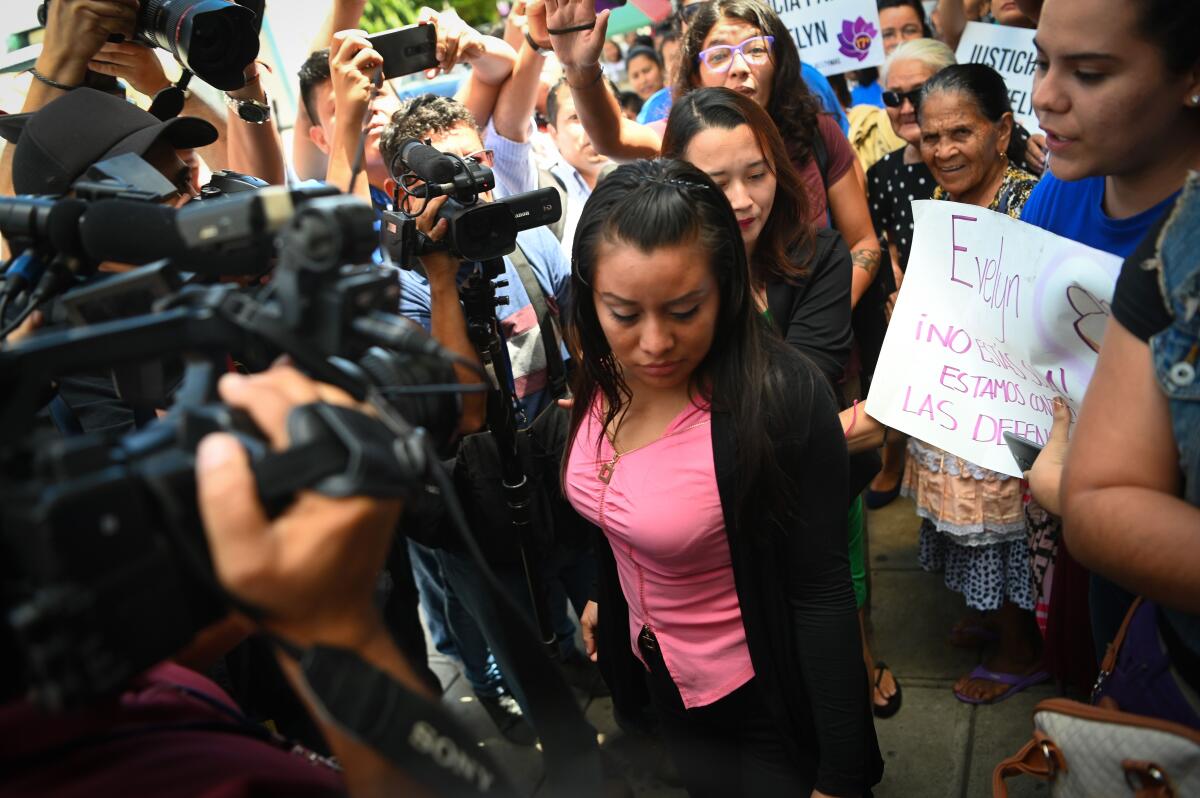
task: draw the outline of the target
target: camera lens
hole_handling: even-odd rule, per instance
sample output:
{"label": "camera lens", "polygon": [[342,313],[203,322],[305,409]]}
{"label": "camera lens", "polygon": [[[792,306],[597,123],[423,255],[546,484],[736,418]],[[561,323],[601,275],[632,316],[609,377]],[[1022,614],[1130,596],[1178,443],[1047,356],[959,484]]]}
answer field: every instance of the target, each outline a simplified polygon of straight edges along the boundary
{"label": "camera lens", "polygon": [[144,0],[140,11],[137,35],[140,40],[168,51],[184,66],[210,85],[223,90],[237,89],[244,85],[243,71],[258,56],[259,44],[255,13],[249,9],[227,0]]}

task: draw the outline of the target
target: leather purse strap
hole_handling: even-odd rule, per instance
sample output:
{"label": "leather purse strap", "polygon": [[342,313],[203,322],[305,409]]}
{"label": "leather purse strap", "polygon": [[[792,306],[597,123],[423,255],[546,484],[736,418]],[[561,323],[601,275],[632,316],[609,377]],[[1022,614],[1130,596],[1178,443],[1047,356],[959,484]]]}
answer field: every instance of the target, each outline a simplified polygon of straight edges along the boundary
{"label": "leather purse strap", "polygon": [[1066,762],[1058,748],[1043,732],[1035,731],[1033,738],[1018,752],[999,763],[993,772],[993,798],[1008,798],[1006,778],[1021,774],[1033,776],[1046,781],[1053,781],[1058,772],[1067,770]]}

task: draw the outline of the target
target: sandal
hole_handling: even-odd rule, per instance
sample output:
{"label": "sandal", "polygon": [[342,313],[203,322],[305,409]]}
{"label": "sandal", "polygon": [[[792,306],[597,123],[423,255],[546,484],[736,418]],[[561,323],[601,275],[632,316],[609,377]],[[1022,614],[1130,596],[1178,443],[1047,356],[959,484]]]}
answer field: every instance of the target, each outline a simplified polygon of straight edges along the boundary
{"label": "sandal", "polygon": [[1030,674],[1013,674],[990,671],[981,664],[968,674],[968,679],[979,679],[1007,686],[1006,690],[990,700],[985,700],[974,698],[954,689],[955,696],[962,702],[975,705],[990,704],[997,704],[1029,687],[1039,684],[1049,679],[1049,673],[1042,669]]}
{"label": "sandal", "polygon": [[[872,696],[872,706],[875,717],[883,719],[892,717],[899,711],[902,701],[901,685],[892,672],[893,681],[895,685],[895,693],[888,699],[886,704],[882,705],[877,704]],[[877,660],[875,666],[875,672],[874,689],[878,689],[885,671],[891,673],[890,669],[885,662]]]}

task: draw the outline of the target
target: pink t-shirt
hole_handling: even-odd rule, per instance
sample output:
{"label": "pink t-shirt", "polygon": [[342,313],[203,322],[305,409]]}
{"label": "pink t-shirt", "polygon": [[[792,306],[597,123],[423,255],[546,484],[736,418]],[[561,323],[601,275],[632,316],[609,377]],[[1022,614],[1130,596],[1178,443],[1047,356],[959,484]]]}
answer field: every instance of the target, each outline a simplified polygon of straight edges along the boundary
{"label": "pink t-shirt", "polygon": [[710,409],[691,404],[670,424],[660,439],[617,457],[610,441],[604,436],[597,403],[573,442],[567,467],[566,494],[576,511],[602,529],[613,550],[621,587],[628,603],[630,643],[636,657],[641,658],[636,641],[644,624],[655,632],[668,670],[687,708],[709,705],[730,693],[754,677],[736,590],[713,458]]}

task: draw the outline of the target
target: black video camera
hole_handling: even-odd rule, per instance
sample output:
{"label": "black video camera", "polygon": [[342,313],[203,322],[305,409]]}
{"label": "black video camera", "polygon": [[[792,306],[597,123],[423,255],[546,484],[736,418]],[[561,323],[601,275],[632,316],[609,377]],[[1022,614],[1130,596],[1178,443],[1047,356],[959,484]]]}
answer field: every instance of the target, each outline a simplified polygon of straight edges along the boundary
{"label": "black video camera", "polygon": [[[397,187],[394,199],[397,210],[384,212],[382,224],[382,246],[396,263],[405,268],[413,268],[417,257],[430,252],[447,251],[460,260],[484,262],[500,258],[515,250],[517,232],[554,223],[562,215],[561,199],[553,187],[511,196],[494,202],[481,201],[480,195],[495,188],[495,179],[491,169],[473,159],[443,153],[415,138],[402,143],[389,168]],[[417,229],[415,218],[420,215],[428,201],[439,196],[449,197],[437,216],[448,221],[448,231],[442,241],[434,242]]]}
{"label": "black video camera", "polygon": [[[216,88],[229,91],[245,86],[244,71],[257,56],[259,51],[259,33],[266,0],[141,0],[135,35],[136,41],[168,51],[185,68]],[[47,20],[49,0],[44,0],[38,10],[38,21],[44,26]]]}
{"label": "black video camera", "polygon": [[[459,416],[453,367],[438,344],[393,314],[399,292],[395,271],[368,263],[375,237],[373,212],[366,204],[347,196],[326,196],[303,203],[274,237],[280,260],[270,286],[243,289],[231,284],[186,287],[147,315],[90,325],[85,336],[73,330],[40,334],[0,354],[0,605],[0,684],[56,709],[117,688],[128,678],[179,649],[194,633],[226,613],[230,605],[213,576],[195,500],[194,451],[202,436],[215,431],[235,433],[250,453],[264,507],[280,513],[299,489],[314,489],[333,496],[399,497],[425,474],[433,445],[452,436]],[[100,432],[49,440],[29,436],[30,422],[50,378],[84,369],[119,366],[183,354],[188,368],[166,416],[122,438]],[[267,363],[283,353],[314,378],[338,386],[375,408],[377,417],[325,405],[302,406],[288,418],[291,449],[272,454],[248,416],[218,403],[214,387],[231,354],[240,362]]]}

